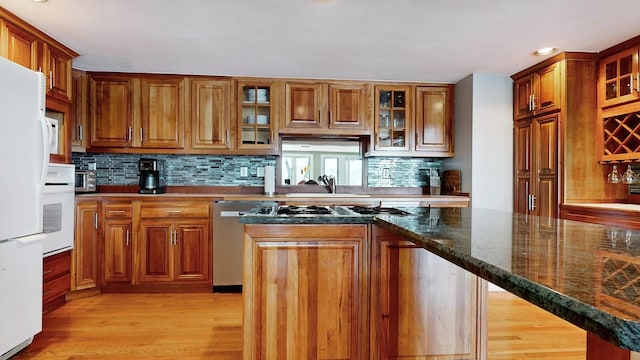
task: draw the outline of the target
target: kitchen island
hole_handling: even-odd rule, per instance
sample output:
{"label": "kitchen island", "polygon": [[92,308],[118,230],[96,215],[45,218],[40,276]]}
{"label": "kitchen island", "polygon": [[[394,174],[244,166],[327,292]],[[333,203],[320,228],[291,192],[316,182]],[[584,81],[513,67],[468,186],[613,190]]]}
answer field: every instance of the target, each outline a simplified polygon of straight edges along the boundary
{"label": "kitchen island", "polygon": [[[482,209],[434,209],[422,208],[410,210],[415,216],[401,216],[379,215],[369,218],[372,223],[484,279],[488,280],[538,306],[586,330],[587,334],[587,359],[635,359],[640,348],[640,290],[637,285],[640,275],[640,231],[567,220],[542,218]],[[262,224],[277,223],[283,220],[266,217],[247,217],[244,222]],[[308,222],[317,224],[333,222],[330,217],[318,218],[309,217]],[[345,219],[332,219],[344,223]]]}

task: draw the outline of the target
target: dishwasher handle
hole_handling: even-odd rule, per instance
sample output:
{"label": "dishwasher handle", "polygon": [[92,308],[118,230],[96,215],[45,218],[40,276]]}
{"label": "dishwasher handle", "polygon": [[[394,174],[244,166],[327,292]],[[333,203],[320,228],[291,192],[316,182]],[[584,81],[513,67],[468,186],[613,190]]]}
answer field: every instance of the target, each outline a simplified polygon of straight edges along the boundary
{"label": "dishwasher handle", "polygon": [[242,213],[240,211],[236,210],[223,210],[221,211],[220,212],[220,217],[240,217]]}

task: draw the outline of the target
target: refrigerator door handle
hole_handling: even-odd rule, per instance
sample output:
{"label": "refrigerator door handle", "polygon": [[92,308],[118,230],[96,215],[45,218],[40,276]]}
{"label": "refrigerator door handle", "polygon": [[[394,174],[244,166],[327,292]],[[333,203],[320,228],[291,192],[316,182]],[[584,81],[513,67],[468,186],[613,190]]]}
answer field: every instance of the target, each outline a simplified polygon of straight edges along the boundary
{"label": "refrigerator door handle", "polygon": [[38,234],[16,238],[15,241],[21,244],[27,244],[43,240],[46,236],[46,234],[42,233]]}
{"label": "refrigerator door handle", "polygon": [[44,186],[46,178],[49,161],[49,146],[50,138],[49,140],[50,132],[50,128],[45,117],[41,116],[40,120],[42,133],[42,164],[40,182],[41,186]]}

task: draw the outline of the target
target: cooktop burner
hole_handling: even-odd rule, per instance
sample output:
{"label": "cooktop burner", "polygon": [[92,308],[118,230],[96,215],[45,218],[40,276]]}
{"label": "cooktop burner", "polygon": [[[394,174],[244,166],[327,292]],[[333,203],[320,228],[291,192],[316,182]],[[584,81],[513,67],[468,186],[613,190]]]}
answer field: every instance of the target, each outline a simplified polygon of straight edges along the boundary
{"label": "cooktop burner", "polygon": [[326,207],[314,206],[295,206],[291,205],[289,206],[282,206],[277,210],[277,214],[280,215],[329,215],[333,213]]}
{"label": "cooktop burner", "polygon": [[396,208],[388,207],[382,207],[376,206],[378,207],[355,206],[350,206],[349,209],[359,214],[366,215],[388,214],[393,215],[407,215],[407,212]]}

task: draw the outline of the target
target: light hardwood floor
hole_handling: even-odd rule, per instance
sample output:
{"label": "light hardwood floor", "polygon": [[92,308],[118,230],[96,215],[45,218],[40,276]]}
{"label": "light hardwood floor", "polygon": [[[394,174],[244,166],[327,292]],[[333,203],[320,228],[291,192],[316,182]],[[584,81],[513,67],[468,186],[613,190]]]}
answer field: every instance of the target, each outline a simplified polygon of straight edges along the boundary
{"label": "light hardwood floor", "polygon": [[[44,317],[43,332],[37,336],[33,344],[11,360],[28,359],[217,359],[224,360],[241,359],[242,337],[241,294],[107,294],[72,301]],[[491,292],[489,296],[489,360],[548,359],[585,359],[585,332],[570,324],[506,292]]]}

